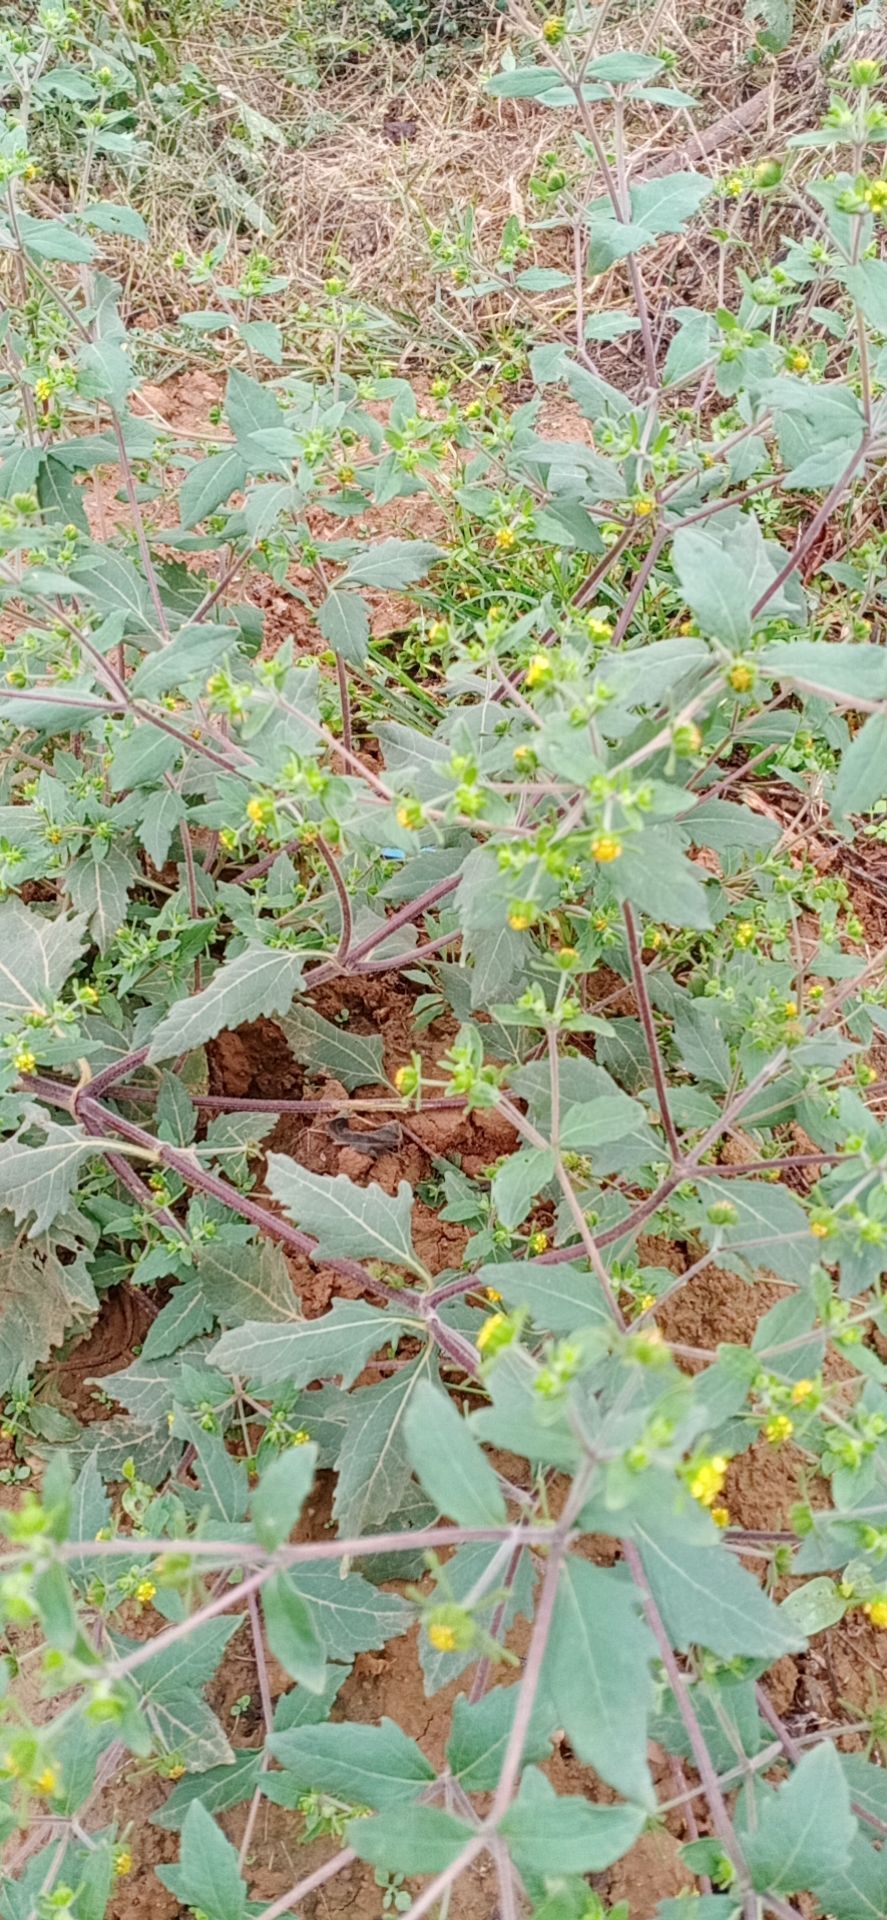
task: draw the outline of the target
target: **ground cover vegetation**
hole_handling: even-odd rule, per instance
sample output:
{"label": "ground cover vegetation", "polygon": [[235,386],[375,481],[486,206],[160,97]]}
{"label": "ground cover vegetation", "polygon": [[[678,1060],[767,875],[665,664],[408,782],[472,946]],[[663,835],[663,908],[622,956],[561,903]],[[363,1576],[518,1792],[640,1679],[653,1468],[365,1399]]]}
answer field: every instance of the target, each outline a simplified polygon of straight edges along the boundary
{"label": "ground cover vegetation", "polygon": [[[5,9],[0,34],[0,1370],[2,1409],[0,1796],[4,1915],[20,1920],[410,1913],[470,1920],[874,1920],[887,1908],[887,1363],[884,923],[878,906],[887,803],[883,478],[887,433],[887,82],[875,7],[799,10],[768,0],[729,20],[732,100],[706,116],[703,71],[718,20],[664,6],[462,7],[369,0],[268,16],[214,6]],[[354,209],[381,153],[401,184],[361,260]],[[440,175],[411,162],[444,98],[477,115],[477,137],[449,118]],[[363,176],[348,175],[347,113],[368,66],[385,99],[354,135]],[[306,245],[305,185],[343,178]]]}

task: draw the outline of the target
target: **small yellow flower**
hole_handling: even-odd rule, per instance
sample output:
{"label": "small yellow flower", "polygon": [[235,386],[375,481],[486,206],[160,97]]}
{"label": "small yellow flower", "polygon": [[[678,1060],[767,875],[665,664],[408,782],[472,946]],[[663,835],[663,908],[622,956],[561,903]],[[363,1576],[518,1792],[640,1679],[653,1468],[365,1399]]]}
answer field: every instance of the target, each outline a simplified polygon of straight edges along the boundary
{"label": "small yellow flower", "polygon": [[730,1523],[730,1514],[728,1508],[723,1505],[714,1505],[710,1510],[712,1519],[717,1526],[722,1529],[727,1527]]}
{"label": "small yellow flower", "polygon": [[117,1877],[122,1877],[129,1874],[132,1870],[134,1862],[132,1853],[128,1848],[122,1847],[116,1850],[114,1858],[114,1872]]}
{"label": "small yellow flower", "polygon": [[135,1590],[135,1597],[140,1604],[147,1605],[153,1601],[157,1591],[154,1582],[146,1578],[139,1582]]}
{"label": "small yellow flower", "polygon": [[501,1303],[503,1298],[502,1293],[493,1287],[489,1286],[485,1290],[486,1298],[493,1303]]}
{"label": "small yellow flower", "polygon": [[515,530],[509,526],[504,526],[497,529],[494,538],[494,544],[498,550],[505,552],[511,551],[516,545],[517,537]]}
{"label": "small yellow flower", "polygon": [[695,623],[692,619],[686,619],[680,625],[678,630],[680,635],[684,637],[695,636],[697,631]]}
{"label": "small yellow flower", "polygon": [[878,179],[869,183],[864,191],[864,199],[871,210],[876,213],[881,213],[887,210],[887,179]]}
{"label": "small yellow flower", "polygon": [[528,664],[525,677],[527,686],[531,689],[544,683],[551,678],[552,672],[551,662],[547,654],[539,653],[532,657]]}
{"label": "small yellow flower", "polygon": [[798,1006],[796,1001],[790,999],[783,1002],[783,1012],[786,1018],[795,1018],[798,1013]]}
{"label": "small yellow flower", "polygon": [[444,644],[450,638],[450,631],[448,623],[442,620],[436,620],[429,626],[427,636],[429,641],[434,645]]}
{"label": "small yellow flower", "polygon": [[608,864],[618,859],[621,855],[623,849],[621,840],[618,835],[606,832],[599,832],[592,837],[590,849],[593,859],[600,864]]}
{"label": "small yellow flower", "polygon": [[166,1777],[171,1781],[177,1781],[185,1775],[186,1769],[183,1763],[177,1762],[169,1766],[166,1771]]}
{"label": "small yellow flower", "polygon": [[809,1224],[809,1231],[813,1237],[823,1240],[831,1238],[834,1231],[834,1225],[830,1218],[821,1216],[812,1217]]}
{"label": "small yellow flower", "polygon": [[308,1444],[310,1440],[310,1435],[308,1429],[300,1428],[293,1433],[290,1443],[293,1446],[302,1446]]}
{"label": "small yellow flower", "polygon": [[505,607],[501,604],[497,603],[490,607],[488,611],[487,618],[489,622],[495,625],[503,621],[506,616],[506,612]]}
{"label": "small yellow flower", "polygon": [[235,831],[226,828],[219,831],[219,843],[226,852],[233,852],[237,846],[237,835]]}
{"label": "small yellow flower", "polygon": [[586,631],[591,639],[601,642],[605,642],[612,638],[613,629],[610,622],[590,615],[586,621]]}
{"label": "small yellow flower", "polygon": [[724,183],[724,191],[727,196],[733,198],[738,198],[744,192],[744,181],[741,175],[737,174],[733,174],[726,179]]}
{"label": "small yellow flower", "polygon": [[37,1064],[36,1057],[30,1048],[22,1046],[15,1052],[13,1063],[17,1071],[21,1074],[30,1074],[34,1072]]}
{"label": "small yellow flower", "polygon": [[248,802],[246,808],[246,815],[251,822],[256,825],[261,825],[265,823],[268,813],[268,803],[258,796],[254,796]]}
{"label": "small yellow flower", "polygon": [[655,1307],[657,1301],[657,1297],[654,1293],[647,1292],[640,1297],[639,1304],[640,1310],[645,1312],[650,1310]]}
{"label": "small yellow flower", "polygon": [[770,1418],[764,1426],[764,1434],[768,1442],[774,1446],[779,1446],[790,1437],[794,1430],[794,1423],[786,1414],[777,1414]]}
{"label": "small yellow flower", "polygon": [[755,682],[755,668],[746,661],[736,661],[727,674],[728,683],[735,692],[748,692]]}
{"label": "small yellow flower", "polygon": [[53,385],[51,381],[45,377],[37,379],[34,386],[34,393],[37,400],[44,404],[51,399],[53,391]]}
{"label": "small yellow flower", "polygon": [[481,1352],[485,1351],[494,1339],[496,1335],[506,1324],[506,1315],[497,1312],[486,1319],[477,1334],[477,1347]]}
{"label": "small yellow flower", "polygon": [[881,1598],[867,1603],[863,1607],[863,1611],[875,1627],[881,1629],[887,1629],[887,1598]]}
{"label": "small yellow flower", "polygon": [[513,750],[513,759],[517,766],[521,766],[535,761],[535,750],[527,743],[517,745]]}
{"label": "small yellow flower", "polygon": [[724,1456],[715,1456],[698,1464],[689,1482],[689,1490],[693,1498],[704,1506],[712,1506],[723,1487],[728,1463]]}
{"label": "small yellow flower", "polygon": [[756,931],[754,923],[747,921],[738,924],[734,933],[735,944],[742,949],[748,948],[754,943]]}
{"label": "small yellow flower", "polygon": [[57,1787],[57,1776],[55,1770],[51,1767],[45,1767],[34,1780],[34,1788],[40,1794],[49,1796],[55,1792]]}
{"label": "small yellow flower", "polygon": [[508,923],[512,930],[519,931],[527,930],[534,925],[535,917],[535,910],[528,903],[519,903],[508,913]]}
{"label": "small yellow flower", "polygon": [[554,16],[545,21],[542,31],[544,40],[551,45],[557,44],[563,39],[565,30],[565,23],[562,17]]}
{"label": "small yellow flower", "polygon": [[801,373],[807,371],[810,365],[810,357],[804,350],[796,350],[790,355],[789,362],[789,366],[793,371]]}
{"label": "small yellow flower", "polygon": [[341,485],[348,485],[352,483],[356,476],[356,472],[353,466],[347,465],[343,465],[338,470],[337,477]]}
{"label": "small yellow flower", "polygon": [[548,1234],[540,1230],[531,1234],[528,1244],[530,1252],[535,1255],[545,1252],[549,1244]]}
{"label": "small yellow flower", "polygon": [[653,514],[655,506],[655,501],[647,496],[642,495],[636,497],[632,504],[632,510],[635,517],[644,518]]}
{"label": "small yellow flower", "polygon": [[409,829],[412,824],[412,808],[406,804],[401,804],[396,811],[396,818],[399,825],[405,829]]}
{"label": "small yellow flower", "polygon": [[444,1623],[434,1622],[428,1627],[428,1638],[430,1643],[437,1651],[445,1653],[453,1652],[456,1648],[456,1635],[453,1627]]}
{"label": "small yellow flower", "polygon": [[800,1405],[807,1401],[815,1391],[815,1383],[807,1378],[797,1381],[791,1391],[790,1397],[792,1405]]}

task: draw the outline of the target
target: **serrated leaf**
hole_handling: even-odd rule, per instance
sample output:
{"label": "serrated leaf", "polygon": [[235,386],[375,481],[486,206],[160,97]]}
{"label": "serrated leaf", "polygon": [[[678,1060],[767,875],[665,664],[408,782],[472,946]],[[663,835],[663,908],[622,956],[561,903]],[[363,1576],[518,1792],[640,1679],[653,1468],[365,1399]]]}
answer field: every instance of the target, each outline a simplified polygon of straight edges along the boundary
{"label": "serrated leaf", "polygon": [[210,1351],[208,1362],[224,1373],[236,1374],[263,1386],[286,1382],[292,1387],[306,1386],[316,1379],[341,1378],[345,1386],[350,1386],[375,1350],[399,1337],[400,1319],[391,1313],[369,1306],[363,1301],[338,1300],[328,1313],[316,1319],[283,1323],[249,1322],[224,1334]]}
{"label": "serrated leaf", "polygon": [[182,483],[179,496],[180,525],[186,529],[194,527],[230,499],[232,493],[241,489],[246,479],[246,465],[236,446],[232,446],[197,463],[188,473]]}
{"label": "serrated leaf", "polygon": [[407,1414],[428,1362],[421,1357],[398,1372],[353,1394],[349,1401],[347,1422],[337,1458],[337,1481],[333,1509],[341,1535],[361,1535],[379,1530],[402,1505],[410,1485],[411,1473],[405,1426]]}
{"label": "serrated leaf", "polygon": [[272,1576],[262,1589],[262,1608],[266,1634],[271,1651],[292,1677],[311,1692],[321,1693],[325,1680],[325,1649],[309,1607],[287,1573],[281,1572]]}
{"label": "serrated leaf", "polygon": [[311,1443],[289,1448],[275,1458],[263,1469],[259,1483],[252,1495],[251,1513],[256,1536],[262,1546],[273,1551],[287,1539],[295,1526],[313,1482],[317,1460],[317,1447]]}
{"label": "serrated leaf", "polygon": [[789,1893],[812,1890],[819,1879],[841,1869],[849,1860],[850,1850],[857,1832],[857,1823],[850,1810],[850,1791],[832,1742],[824,1740],[802,1756],[787,1782],[775,1792],[767,1792],[759,1802],[756,1828],[739,1836],[757,1890]]}
{"label": "serrated leaf", "polygon": [[343,1174],[332,1176],[313,1174],[286,1155],[268,1154],[266,1183],[290,1220],[316,1237],[318,1254],[327,1256],[385,1260],[424,1278],[426,1271],[413,1250],[411,1227],[413,1195],[408,1183],[400,1181],[396,1195],[390,1195],[374,1181],[362,1188]]}
{"label": "serrated leaf", "polygon": [[77,963],[84,943],[86,924],[84,918],[60,916],[52,920],[17,901],[4,901],[0,907],[0,1018],[15,1020],[32,1011],[47,1011]]}
{"label": "serrated leaf", "polygon": [[[472,1793],[493,1790],[497,1786],[521,1687],[496,1685],[474,1703],[463,1694],[457,1694],[453,1704],[452,1730],[447,1747],[447,1764],[465,1792]],[[556,1717],[552,1704],[544,1696],[537,1700],[523,1749],[522,1763],[548,1759]]]}
{"label": "serrated leaf", "polygon": [[319,630],[330,646],[352,665],[362,666],[367,658],[370,629],[367,609],[360,594],[333,587],[320,607],[317,618]]}
{"label": "serrated leaf", "polygon": [[642,1808],[623,1806],[598,1807],[577,1796],[559,1796],[542,1773],[533,1766],[525,1770],[517,1798],[499,1825],[519,1872],[546,1875],[600,1872],[626,1852],[642,1828],[646,1817]]}
{"label": "serrated leaf", "polygon": [[510,1307],[528,1306],[536,1327],[552,1333],[571,1333],[594,1323],[610,1324],[612,1316],[599,1282],[593,1274],[569,1265],[544,1266],[530,1261],[508,1261],[481,1266],[476,1277],[479,1288],[492,1288],[502,1294]]}
{"label": "serrated leaf", "polygon": [[313,1071],[322,1069],[330,1073],[344,1085],[349,1092],[362,1086],[384,1083],[383,1042],[380,1036],[359,1034],[330,1022],[306,1005],[299,1003],[279,1022],[296,1061]]}
{"label": "serrated leaf", "polygon": [[441,1809],[428,1806],[407,1807],[398,1805],[372,1817],[352,1820],[346,1829],[347,1841],[361,1859],[374,1866],[407,1874],[437,1874],[453,1863],[459,1854],[476,1835],[476,1829]]}
{"label": "serrated leaf", "polygon": [[397,590],[424,578],[440,555],[439,547],[428,541],[388,537],[351,560],[340,584],[344,587],[355,585]]}
{"label": "serrated leaf", "polygon": [[271,1736],[268,1749],[292,1777],[295,1789],[321,1791],[350,1804],[380,1809],[412,1801],[435,1779],[435,1770],[417,1745],[390,1719],[383,1717],[378,1726],[353,1722],[308,1726]]}
{"label": "serrated leaf", "polygon": [[562,1149],[582,1153],[593,1153],[596,1148],[624,1138],[645,1121],[645,1113],[639,1103],[623,1093],[617,1092],[565,1106],[562,1118],[559,1139]]}
{"label": "serrated leaf", "polygon": [[509,1229],[517,1227],[526,1217],[538,1193],[553,1180],[556,1167],[556,1157],[552,1149],[523,1148],[516,1154],[508,1156],[494,1176],[491,1188],[491,1197],[501,1225]]}
{"label": "serrated leaf", "polygon": [[4,1142],[0,1160],[0,1209],[9,1208],[18,1224],[28,1223],[28,1237],[33,1239],[46,1230],[66,1207],[85,1161],[97,1153],[95,1141],[75,1127],[61,1126],[40,1114],[39,1127],[45,1138],[38,1144],[30,1144],[27,1137],[31,1127]]}
{"label": "serrated leaf", "polygon": [[129,735],[119,740],[115,745],[108,774],[109,784],[113,793],[117,794],[142,786],[151,786],[180,759],[181,743],[148,723],[135,727]]}
{"label": "serrated leaf", "polygon": [[261,1016],[286,1012],[301,982],[305,957],[296,951],[251,947],[219,968],[208,986],[200,994],[178,1002],[153,1030],[148,1057],[152,1064],[201,1045],[227,1027],[236,1027]]}
{"label": "serrated leaf", "polygon": [[710,176],[684,171],[636,183],[630,190],[632,220],[644,227],[654,236],[680,232],[688,220],[694,215],[704,198],[712,191],[713,184]]}
{"label": "serrated leaf", "polygon": [[183,1824],[179,1865],[175,1867],[157,1867],[157,1875],[185,1907],[200,1910],[211,1920],[242,1920],[246,1910],[247,1890],[239,1869],[237,1851],[199,1801],[195,1800],[189,1808]]}
{"label": "serrated leaf", "polygon": [[174,1831],[181,1829],[188,1807],[198,1799],[208,1814],[223,1811],[249,1798],[259,1777],[262,1756],[259,1749],[238,1749],[231,1762],[191,1777],[186,1777],[177,1782],[161,1808],[151,1816],[151,1825]]}
{"label": "serrated leaf", "polygon": [[602,1569],[571,1555],[562,1567],[543,1675],[557,1714],[579,1758],[622,1794],[650,1808],[656,1802],[647,1761],[647,1723],[653,1695],[650,1664],[656,1652],[653,1638],[637,1611],[639,1598],[617,1569]]}
{"label": "serrated leaf", "polygon": [[106,951],[126,919],[129,901],[129,890],[136,879],[130,862],[119,849],[108,847],[100,860],[90,851],[70,865],[65,878],[65,885],[75,908],[86,916],[91,936],[102,953]]}
{"label": "serrated leaf", "polygon": [[503,1526],[507,1518],[505,1502],[493,1468],[449,1397],[427,1381],[421,1381],[416,1387],[406,1421],[406,1438],[410,1460],[419,1480],[438,1507],[438,1511],[465,1527]]}
{"label": "serrated leaf", "polygon": [[350,1663],[358,1652],[381,1649],[390,1639],[404,1635],[415,1619],[414,1610],[397,1594],[379,1591],[359,1574],[351,1572],[343,1579],[340,1566],[328,1563],[298,1567],[297,1589],[308,1603],[330,1660]]}
{"label": "serrated leaf", "polygon": [[175,1421],[175,1433],[193,1447],[196,1458],[196,1474],[212,1519],[235,1524],[244,1518],[248,1502],[248,1488],[244,1464],[231,1454],[220,1436],[202,1428],[197,1420],[178,1411]]}
{"label": "serrated leaf", "polygon": [[846,1861],[821,1875],[814,1890],[823,1911],[836,1920],[882,1920],[887,1908],[887,1855],[883,1848],[878,1851],[859,1835],[852,1844]]}
{"label": "serrated leaf", "polygon": [[722,1545],[700,1546],[686,1544],[665,1522],[654,1531],[650,1522],[635,1522],[635,1532],[646,1576],[674,1646],[685,1652],[696,1643],[729,1660],[739,1654],[776,1659],[803,1646],[803,1638],[762,1591],[756,1581]]}
{"label": "serrated leaf", "polygon": [[292,1279],[282,1248],[269,1240],[256,1245],[238,1246],[215,1243],[201,1249],[197,1272],[200,1289],[213,1314],[223,1326],[241,1325],[245,1320],[277,1322],[289,1316],[296,1322],[299,1317],[299,1304],[293,1292]]}
{"label": "serrated leaf", "polygon": [[843,754],[832,797],[832,811],[838,819],[870,811],[878,801],[887,796],[887,714],[877,713],[868,717]]}
{"label": "serrated leaf", "polygon": [[169,1356],[212,1328],[214,1317],[199,1285],[195,1283],[184,1283],[177,1286],[152,1323],[142,1345],[142,1356],[149,1361]]}

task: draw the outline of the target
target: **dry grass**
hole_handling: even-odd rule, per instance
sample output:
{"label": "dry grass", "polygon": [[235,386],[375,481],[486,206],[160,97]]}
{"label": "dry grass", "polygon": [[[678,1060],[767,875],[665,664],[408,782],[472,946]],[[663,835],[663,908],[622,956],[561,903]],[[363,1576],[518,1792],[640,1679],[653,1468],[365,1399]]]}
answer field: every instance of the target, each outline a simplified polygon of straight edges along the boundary
{"label": "dry grass", "polygon": [[[327,0],[309,0],[304,14],[279,0],[224,10],[209,0],[177,44],[176,62],[191,62],[207,83],[208,99],[195,114],[184,106],[159,140],[136,194],[153,234],[148,252],[122,254],[132,316],[152,331],[160,365],[170,349],[163,341],[181,308],[203,303],[169,261],[179,248],[193,255],[227,240],[231,269],[256,246],[265,246],[291,283],[272,315],[284,325],[288,357],[306,361],[323,352],[311,324],[324,280],[334,264],[347,266],[350,289],[378,319],[386,354],[403,362],[457,352],[472,357],[501,325],[529,318],[509,294],[472,306],[436,278],[427,240],[429,226],[457,226],[467,206],[474,207],[479,248],[493,258],[507,215],[528,212],[527,184],[541,152],[554,146],[573,152],[568,119],[524,101],[493,100],[484,90],[484,77],[497,67],[510,32],[502,15],[481,41],[422,49],[391,43]],[[789,133],[810,124],[816,91],[824,101],[828,84],[815,74],[815,57],[849,12],[844,0],[801,0],[802,36],[781,59],[754,59],[741,0],[611,0],[603,43],[672,49],[680,82],[699,102],[695,113],[645,110],[631,130],[634,172],[641,174],[665,155],[710,170],[713,176],[784,145]],[[675,250],[666,243],[645,268],[669,300],[699,303],[718,295],[718,247],[702,235],[684,253],[679,280],[673,276]],[[760,262],[785,228],[784,205],[771,232],[767,202],[731,215]],[[622,305],[626,286],[619,267],[594,287],[594,307]],[[541,235],[538,259],[568,266],[566,235]],[[558,304],[535,301],[530,316],[545,338],[558,331]],[[694,128],[721,134],[705,156],[692,148]],[[749,128],[733,117],[752,96],[759,96],[756,123]],[[265,133],[255,114],[278,131]]]}

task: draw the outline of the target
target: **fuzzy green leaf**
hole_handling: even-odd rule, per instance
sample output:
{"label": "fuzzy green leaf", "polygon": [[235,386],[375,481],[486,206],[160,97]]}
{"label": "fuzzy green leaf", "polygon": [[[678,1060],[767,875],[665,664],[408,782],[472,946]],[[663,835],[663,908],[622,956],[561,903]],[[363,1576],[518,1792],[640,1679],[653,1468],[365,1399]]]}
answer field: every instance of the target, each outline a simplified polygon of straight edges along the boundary
{"label": "fuzzy green leaf", "polygon": [[385,1260],[425,1278],[425,1269],[414,1253],[411,1233],[412,1191],[406,1182],[400,1182],[396,1195],[390,1195],[375,1182],[363,1188],[343,1175],[315,1175],[287,1156],[269,1153],[267,1164],[268,1187],[290,1220],[317,1238],[317,1252],[324,1256]]}
{"label": "fuzzy green leaf", "polygon": [[406,1437],[410,1460],[423,1486],[435,1502],[440,1512],[465,1527],[503,1526],[507,1518],[505,1502],[494,1470],[450,1398],[425,1380],[417,1386],[406,1419]]}
{"label": "fuzzy green leaf", "polygon": [[148,1058],[153,1063],[199,1047],[225,1028],[234,1028],[259,1017],[287,1011],[300,984],[305,959],[298,952],[251,946],[234,959],[220,966],[209,985],[198,995],[178,1002],[153,1030]]}
{"label": "fuzzy green leaf", "polygon": [[209,1363],[224,1373],[237,1374],[265,1387],[285,1382],[293,1387],[306,1386],[316,1379],[340,1378],[349,1387],[375,1350],[399,1337],[399,1317],[361,1301],[337,1300],[328,1313],[314,1320],[295,1320],[285,1323],[249,1322],[223,1334],[208,1356]]}

